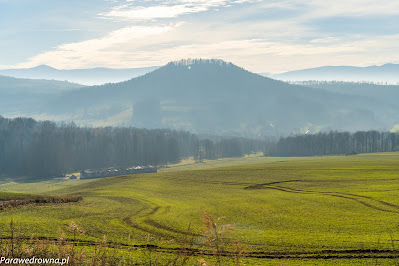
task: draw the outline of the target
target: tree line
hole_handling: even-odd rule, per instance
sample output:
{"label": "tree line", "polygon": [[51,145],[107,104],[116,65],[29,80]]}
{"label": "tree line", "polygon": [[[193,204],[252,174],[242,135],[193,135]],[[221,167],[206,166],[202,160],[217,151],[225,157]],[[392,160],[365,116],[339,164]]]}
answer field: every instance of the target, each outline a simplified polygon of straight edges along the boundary
{"label": "tree line", "polygon": [[237,137],[233,138],[222,139],[218,141],[214,141],[207,139],[203,139],[198,141],[195,147],[194,157],[197,161],[201,162],[205,159],[211,159],[235,157],[240,157],[262,151],[265,146],[265,142],[261,140],[241,138]]}
{"label": "tree line", "polygon": [[223,139],[219,141],[201,140],[196,135],[189,132],[166,129],[141,129],[130,127],[79,127],[74,122],[58,124],[50,121],[37,121],[31,118],[22,118],[8,119],[0,116],[0,175],[35,177],[46,177],[61,176],[67,173],[89,169],[112,167],[146,165],[163,165],[177,162],[182,158],[193,156],[198,161],[205,159],[214,159],[222,157],[233,157],[263,151],[264,147],[261,141],[257,141],[237,138]]}
{"label": "tree line", "polygon": [[327,133],[309,134],[293,136],[282,138],[276,143],[271,143],[266,146],[264,154],[272,156],[310,156],[344,154],[351,155],[349,154],[366,153],[399,151],[399,133],[381,132],[374,130],[369,131],[358,131],[354,133],[331,131]]}

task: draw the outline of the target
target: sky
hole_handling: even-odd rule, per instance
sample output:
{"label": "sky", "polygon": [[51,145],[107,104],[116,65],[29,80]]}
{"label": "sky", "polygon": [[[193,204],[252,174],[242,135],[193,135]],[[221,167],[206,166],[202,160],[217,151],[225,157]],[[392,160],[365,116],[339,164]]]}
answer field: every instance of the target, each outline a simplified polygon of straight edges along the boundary
{"label": "sky", "polygon": [[169,62],[189,58],[216,58],[231,62],[253,72],[277,73],[294,70],[330,65],[345,65],[360,66],[379,65],[387,63],[399,63],[399,1],[387,0],[303,0],[299,1],[287,0],[177,0],[173,1],[159,0],[0,0],[0,69],[11,68],[28,68],[44,64],[60,69],[91,68],[95,67],[128,68],[155,66],[161,66]]}

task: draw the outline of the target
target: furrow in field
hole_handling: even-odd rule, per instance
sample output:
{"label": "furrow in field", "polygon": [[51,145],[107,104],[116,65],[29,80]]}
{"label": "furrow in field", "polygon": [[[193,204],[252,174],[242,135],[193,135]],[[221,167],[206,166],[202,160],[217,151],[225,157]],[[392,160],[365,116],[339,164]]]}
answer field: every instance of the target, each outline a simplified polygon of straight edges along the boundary
{"label": "furrow in field", "polygon": [[173,233],[184,234],[182,235],[198,236],[196,237],[202,236],[202,235],[187,231],[181,231],[171,227],[157,223],[157,222],[151,219],[147,219],[143,222],[145,223],[156,228],[168,231]]}
{"label": "furrow in field", "polygon": [[[370,197],[366,196],[351,194],[336,192],[321,192],[306,190],[295,189],[286,187],[278,186],[272,186],[273,183],[266,184],[260,184],[249,187],[243,189],[272,189],[290,193],[307,194],[315,194],[324,195],[341,198],[351,200],[378,211],[388,212],[395,213],[399,213],[399,206],[391,203],[379,200],[374,199]],[[292,182],[296,180],[284,181],[287,182]],[[278,183],[283,183],[282,181]],[[382,205],[384,206],[377,206]]]}
{"label": "furrow in field", "polygon": [[153,229],[144,227],[132,221],[132,216],[128,216],[128,217],[123,218],[123,222],[129,226],[139,230],[150,234],[152,235],[156,234],[154,235],[165,237],[171,237],[164,234],[156,232],[158,233],[156,233]]}
{"label": "furrow in field", "polygon": [[266,183],[253,185],[251,186],[246,187],[243,189],[260,189],[264,187],[264,186],[268,186],[282,183],[295,182],[299,182],[302,180],[288,180],[286,181],[279,181]]}
{"label": "furrow in field", "polygon": [[373,198],[368,196],[358,195],[347,193],[342,193],[336,192],[336,194],[348,195],[351,196],[364,198],[372,200],[380,203],[384,205],[392,207],[396,209],[399,209],[399,206],[392,203],[387,202],[379,200],[377,200]]}
{"label": "furrow in field", "polygon": [[[151,212],[141,215],[140,214],[141,212],[145,210],[149,208],[148,207],[143,209],[137,213],[132,215],[130,215],[122,219],[123,222],[129,226],[144,232],[163,237],[168,238],[171,236],[164,233],[159,232],[159,228],[167,231],[170,233],[178,233],[177,230],[172,230],[172,228],[169,228],[165,226],[162,226],[158,224],[154,221],[148,218],[144,220],[144,223],[148,226],[143,226],[136,222],[134,221],[140,218],[144,218],[153,215],[161,209],[161,207],[159,206],[155,206],[151,211]],[[149,226],[151,227],[146,227]]]}
{"label": "furrow in field", "polygon": [[[152,219],[148,218],[147,218],[142,222],[147,226],[143,226],[136,222],[134,222],[135,219],[148,217],[154,214],[160,210],[162,208],[159,206],[157,206],[152,209],[150,213],[144,215],[140,215],[138,214],[145,210],[143,209],[134,215],[129,216],[122,219],[124,223],[136,229],[149,233],[159,236],[165,237],[169,237],[171,236],[164,233],[161,233],[158,231],[163,230],[168,232],[168,233],[184,235],[195,236],[199,237],[202,236],[202,235],[187,231],[183,231],[164,225],[158,223]],[[168,212],[170,208],[166,208],[165,211]]]}

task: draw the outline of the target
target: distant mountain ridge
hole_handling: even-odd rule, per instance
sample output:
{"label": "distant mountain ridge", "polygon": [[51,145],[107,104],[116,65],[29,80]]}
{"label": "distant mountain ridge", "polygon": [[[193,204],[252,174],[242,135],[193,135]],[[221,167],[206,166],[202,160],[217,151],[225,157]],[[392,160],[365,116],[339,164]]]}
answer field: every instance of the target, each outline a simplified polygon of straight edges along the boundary
{"label": "distant mountain ridge", "polygon": [[152,71],[159,67],[130,68],[124,69],[99,68],[81,69],[61,70],[45,65],[40,65],[32,68],[20,69],[8,69],[0,70],[0,75],[18,78],[39,79],[56,80],[67,81],[87,85],[99,85],[107,83],[116,83],[134,78]]}
{"label": "distant mountain ridge", "polygon": [[386,64],[379,66],[358,67],[350,66],[326,66],[314,68],[293,71],[272,75],[273,78],[285,81],[306,81],[310,80],[329,81],[342,81],[363,82],[361,81],[370,82],[377,82],[395,84],[399,82],[399,64]]}

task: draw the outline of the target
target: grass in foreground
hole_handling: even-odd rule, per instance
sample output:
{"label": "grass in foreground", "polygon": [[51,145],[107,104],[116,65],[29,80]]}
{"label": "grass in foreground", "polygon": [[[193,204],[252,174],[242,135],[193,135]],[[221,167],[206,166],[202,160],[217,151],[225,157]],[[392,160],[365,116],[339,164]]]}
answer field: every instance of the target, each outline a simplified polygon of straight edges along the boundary
{"label": "grass in foreground", "polygon": [[[316,264],[327,265],[332,261],[344,265],[367,265],[366,263],[383,265],[387,262],[396,262],[399,233],[398,227],[399,201],[397,195],[399,188],[399,155],[395,153],[368,155],[297,158],[254,158],[255,164],[249,164],[248,159],[236,160],[237,165],[201,170],[184,170],[179,166],[180,171],[108,178],[91,181],[75,180],[57,184],[48,189],[48,194],[67,194],[83,196],[84,200],[78,203],[58,206],[49,205],[34,207],[29,206],[3,211],[0,218],[0,236],[10,236],[8,226],[11,218],[17,223],[24,235],[57,239],[60,231],[66,231],[72,221],[84,228],[86,233],[76,236],[76,241],[95,243],[101,240],[105,234],[110,243],[138,248],[143,244],[154,248],[152,255],[161,254],[160,259],[170,255],[166,250],[180,249],[187,236],[193,236],[192,249],[204,249],[214,255],[215,246],[204,246],[206,242],[201,211],[205,210],[215,218],[226,217],[217,224],[230,226],[235,229],[222,235],[220,239],[226,251],[234,251],[234,240],[239,240],[245,252],[247,265],[279,265],[312,265]],[[28,186],[34,186],[42,193],[47,192],[38,184],[20,184],[21,191],[26,191]],[[0,188],[17,191],[20,186],[8,183]],[[206,257],[206,252],[203,259],[217,263],[217,256]],[[202,257],[194,254],[195,262]]]}

